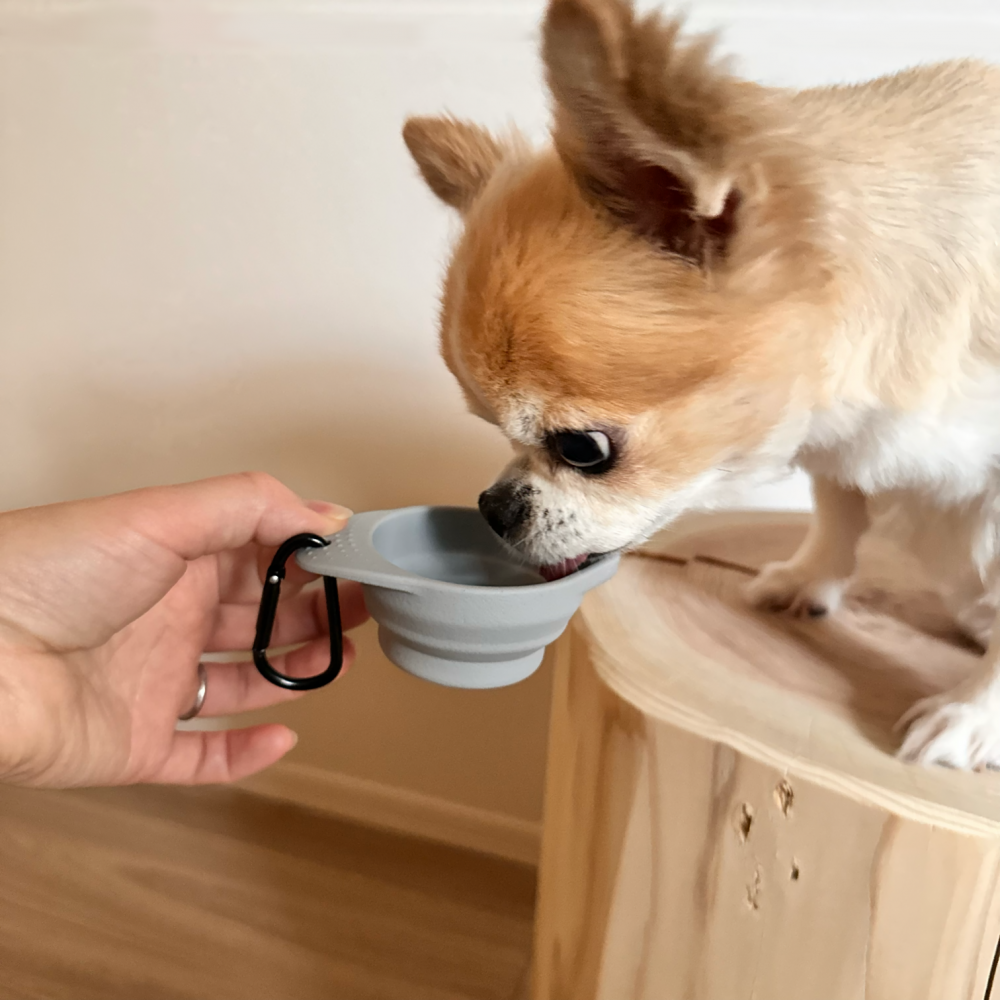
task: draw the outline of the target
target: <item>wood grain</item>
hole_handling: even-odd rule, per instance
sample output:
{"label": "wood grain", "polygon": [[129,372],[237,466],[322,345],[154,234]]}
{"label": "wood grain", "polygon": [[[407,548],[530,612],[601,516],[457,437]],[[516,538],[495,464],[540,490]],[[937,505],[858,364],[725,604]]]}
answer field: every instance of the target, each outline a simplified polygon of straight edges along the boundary
{"label": "wood grain", "polygon": [[[894,760],[896,719],[913,699],[948,686],[974,666],[978,658],[927,594],[903,581],[890,593],[883,566],[869,566],[848,606],[829,620],[797,622],[747,610],[740,595],[745,570],[794,550],[804,521],[785,515],[727,515],[687,523],[656,546],[668,559],[626,559],[616,578],[589,597],[560,650],[554,694],[533,990],[541,1000],[984,1000],[1000,934],[1000,775],[917,769]],[[933,636],[912,626],[924,617]]]}
{"label": "wood grain", "polygon": [[512,1000],[528,963],[534,890],[534,870],[486,856],[353,825],[233,789],[126,789],[79,792],[39,792],[0,787],[0,998],[61,1000],[368,1000],[402,998],[417,1000]]}

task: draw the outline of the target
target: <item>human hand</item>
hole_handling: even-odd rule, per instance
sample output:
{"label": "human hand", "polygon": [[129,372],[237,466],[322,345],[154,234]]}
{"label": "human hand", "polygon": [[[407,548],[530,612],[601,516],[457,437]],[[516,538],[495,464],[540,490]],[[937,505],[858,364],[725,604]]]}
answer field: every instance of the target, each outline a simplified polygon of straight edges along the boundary
{"label": "human hand", "polygon": [[[188,784],[231,781],[270,766],[294,746],[296,735],[284,725],[268,724],[230,731],[176,731],[176,719],[192,705],[198,684],[197,669],[203,653],[250,649],[253,639],[263,571],[278,544],[300,531],[329,534],[343,528],[349,513],[330,504],[302,501],[271,476],[249,473],[77,502],[0,513],[0,781],[55,787],[155,782]],[[329,644],[322,590],[301,590],[311,578],[290,560],[271,645],[306,644],[271,661],[277,670],[296,677],[320,673],[329,663]],[[230,715],[279,703],[300,696],[267,683],[251,662],[206,664],[209,685],[200,716]],[[367,617],[358,585],[349,583],[339,585],[344,628],[353,628]],[[344,638],[345,668],[354,657],[353,645]]]}

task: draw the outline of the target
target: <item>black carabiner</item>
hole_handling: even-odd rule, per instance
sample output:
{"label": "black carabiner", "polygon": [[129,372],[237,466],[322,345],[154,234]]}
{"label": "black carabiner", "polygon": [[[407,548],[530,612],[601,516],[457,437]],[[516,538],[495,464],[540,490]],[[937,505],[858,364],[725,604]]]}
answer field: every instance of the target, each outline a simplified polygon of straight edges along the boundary
{"label": "black carabiner", "polygon": [[330,543],[321,536],[309,533],[292,536],[279,547],[268,569],[261,598],[252,653],[254,662],[258,670],[268,681],[282,688],[299,691],[313,690],[331,683],[341,672],[343,657],[343,640],[337,582],[335,577],[323,576],[329,626],[331,658],[329,667],[321,673],[310,677],[294,678],[276,671],[268,661],[266,653],[271,637],[287,560],[299,549],[324,547]]}

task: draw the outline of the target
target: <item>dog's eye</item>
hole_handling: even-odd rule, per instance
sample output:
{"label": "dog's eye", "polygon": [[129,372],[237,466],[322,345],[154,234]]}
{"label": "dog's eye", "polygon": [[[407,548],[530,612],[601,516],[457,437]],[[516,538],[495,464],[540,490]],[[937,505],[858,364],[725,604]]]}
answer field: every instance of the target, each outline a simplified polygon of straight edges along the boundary
{"label": "dog's eye", "polygon": [[588,474],[598,474],[608,471],[614,463],[615,451],[612,442],[607,434],[601,431],[564,431],[551,434],[548,441],[549,447],[565,464]]}

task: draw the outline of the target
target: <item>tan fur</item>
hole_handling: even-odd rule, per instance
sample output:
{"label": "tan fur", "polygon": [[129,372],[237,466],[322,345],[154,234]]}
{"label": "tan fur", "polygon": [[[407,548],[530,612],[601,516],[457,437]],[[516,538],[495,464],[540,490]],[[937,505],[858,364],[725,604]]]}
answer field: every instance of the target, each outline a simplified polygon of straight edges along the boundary
{"label": "tan fur", "polygon": [[427,184],[442,201],[457,209],[465,210],[489,179],[502,159],[504,152],[502,145],[486,130],[474,124],[450,117],[446,118],[410,118],[404,126],[403,137]]}
{"label": "tan fur", "polygon": [[[716,502],[725,483],[795,463],[816,477],[817,519],[808,542],[792,561],[763,573],[751,596],[760,603],[833,609],[853,569],[855,545],[868,524],[865,496],[885,494],[904,507],[958,511],[937,523],[964,518],[980,593],[965,580],[953,589],[980,603],[1000,560],[1000,69],[970,60],[914,69],[864,84],[793,92],[737,80],[714,56],[709,39],[684,37],[679,21],[636,14],[625,0],[551,0],[543,30],[543,53],[554,104],[553,145],[539,151],[450,119],[413,119],[406,127],[407,144],[434,192],[463,212],[464,232],[456,246],[442,297],[442,352],[476,413],[499,424],[515,444],[516,457],[503,476],[527,483],[538,497],[536,518],[512,545],[539,563],[636,543],[692,503]],[[909,757],[975,766],[1000,755],[1000,641],[977,691],[928,708],[904,749]],[[554,431],[603,428],[622,441],[618,463],[606,474],[587,477],[557,461],[545,436]],[[984,736],[980,708],[992,698],[997,716]],[[973,708],[956,723],[955,703]]]}

